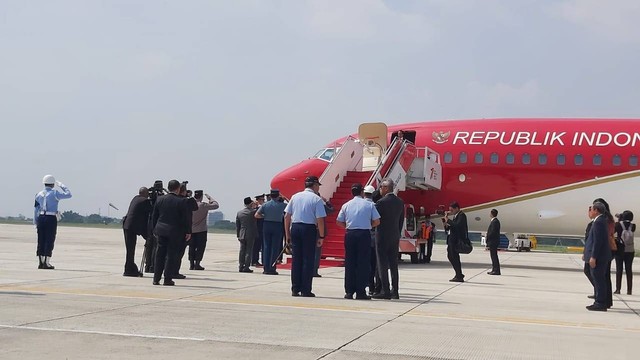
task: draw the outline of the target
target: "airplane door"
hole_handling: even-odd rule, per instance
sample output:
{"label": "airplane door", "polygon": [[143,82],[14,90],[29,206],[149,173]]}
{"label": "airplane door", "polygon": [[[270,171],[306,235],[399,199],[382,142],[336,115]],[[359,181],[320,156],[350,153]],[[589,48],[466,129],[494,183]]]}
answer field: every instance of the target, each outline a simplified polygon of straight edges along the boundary
{"label": "airplane door", "polygon": [[383,123],[364,123],[359,126],[358,135],[360,142],[364,146],[363,151],[363,170],[368,171],[375,170],[377,167],[383,155],[388,147],[387,134],[387,126]]}

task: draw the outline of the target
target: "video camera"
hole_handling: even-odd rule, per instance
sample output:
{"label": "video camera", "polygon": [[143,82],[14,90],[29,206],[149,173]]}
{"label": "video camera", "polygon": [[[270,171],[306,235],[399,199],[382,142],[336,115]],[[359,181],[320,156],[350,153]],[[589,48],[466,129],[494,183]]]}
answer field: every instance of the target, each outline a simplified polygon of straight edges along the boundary
{"label": "video camera", "polygon": [[162,180],[156,180],[153,185],[153,186],[149,188],[149,198],[152,204],[153,205],[154,205],[158,197],[163,195],[168,192],[164,189]]}

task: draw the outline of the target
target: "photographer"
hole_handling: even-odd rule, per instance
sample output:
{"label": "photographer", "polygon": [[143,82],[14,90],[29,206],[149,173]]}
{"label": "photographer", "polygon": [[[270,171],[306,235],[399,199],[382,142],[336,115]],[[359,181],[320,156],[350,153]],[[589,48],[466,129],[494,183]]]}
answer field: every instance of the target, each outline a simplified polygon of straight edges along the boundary
{"label": "photographer", "polygon": [[127,213],[123,219],[123,227],[126,250],[126,257],[123,276],[139,277],[140,275],[134,259],[137,236],[141,236],[146,240],[148,237],[148,222],[152,207],[149,198],[149,190],[145,187],[140,187],[138,195],[134,196],[131,202]]}
{"label": "photographer", "polygon": [[[157,240],[153,230],[152,218],[149,215],[147,226],[148,232],[145,240],[143,259],[145,273],[154,273],[154,265],[157,248]],[[164,189],[162,180],[156,180],[153,185],[149,190],[148,198],[150,203],[150,208],[153,209],[158,199],[168,191]]]}
{"label": "photographer", "polygon": [[[189,189],[188,191],[187,188],[188,181],[183,181],[180,186],[179,196],[183,198],[186,203],[185,205],[187,209],[187,222],[189,225],[189,229],[188,233],[191,234],[193,229],[191,229],[193,222],[193,212],[198,210],[198,205],[196,200],[192,197],[192,193]],[[178,279],[186,279],[186,276],[180,273],[181,264],[189,241],[187,241],[180,245],[177,256],[176,260],[175,269],[175,273],[173,278]]]}
{"label": "photographer", "polygon": [[208,194],[204,194],[208,201],[209,202],[203,202],[203,190],[196,190],[194,198],[198,207],[192,214],[192,237],[189,244],[189,252],[190,270],[205,270],[200,264],[202,260],[206,246],[207,240],[207,216],[209,211],[219,209],[219,204]]}
{"label": "photographer", "polygon": [[[457,202],[453,202],[449,208],[442,220],[446,230],[448,230],[449,234],[447,238],[447,250],[448,258],[455,272],[455,276],[449,281],[454,282],[464,282],[465,275],[462,273],[462,269],[458,243],[466,241],[468,234],[467,216],[460,210],[460,206]],[[453,219],[449,219],[449,215],[453,215]]]}
{"label": "photographer", "polygon": [[164,285],[170,286],[174,286],[173,276],[176,272],[174,268],[175,267],[177,254],[179,249],[184,247],[184,243],[190,239],[191,235],[191,218],[192,210],[187,207],[187,203],[184,198],[179,196],[180,188],[180,183],[176,180],[171,180],[168,185],[169,194],[165,196],[159,197],[154,207],[152,215],[152,223],[154,231],[157,236],[157,247],[154,270],[154,275],[153,284],[158,286],[164,270]]}

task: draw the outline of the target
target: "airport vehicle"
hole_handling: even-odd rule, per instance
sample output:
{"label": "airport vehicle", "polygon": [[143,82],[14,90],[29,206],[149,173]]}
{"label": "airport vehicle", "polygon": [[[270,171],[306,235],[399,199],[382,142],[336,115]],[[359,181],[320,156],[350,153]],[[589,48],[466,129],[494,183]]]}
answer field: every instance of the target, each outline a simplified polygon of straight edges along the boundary
{"label": "airport vehicle", "polygon": [[[326,198],[333,198],[342,182],[362,181],[375,186],[380,179],[375,174],[386,156],[394,159],[382,166],[393,167],[404,158],[404,167],[410,157],[424,159],[421,163],[411,163],[402,181],[400,195],[406,203],[418,208],[424,207],[428,213],[434,215],[446,210],[452,201],[458,201],[468,217],[470,231],[485,231],[489,220],[489,211],[493,208],[499,209],[503,233],[538,233],[577,236],[583,235],[587,220],[587,208],[595,198],[602,197],[610,203],[613,213],[628,209],[634,211],[640,190],[640,168],[638,162],[640,146],[640,119],[574,119],[548,118],[508,119],[434,121],[388,126],[381,124],[363,124],[359,132],[331,142],[312,157],[284,170],[273,178],[271,186],[288,196],[302,189],[304,178],[310,175],[320,176],[328,185],[320,188]],[[351,152],[363,151],[361,163],[341,163],[336,156],[347,146]],[[403,149],[388,154],[400,129],[406,142],[415,145],[415,154]],[[423,180],[407,183],[413,170],[410,166],[421,167],[430,174],[419,173]],[[435,176],[436,183],[428,183],[429,176]]]}

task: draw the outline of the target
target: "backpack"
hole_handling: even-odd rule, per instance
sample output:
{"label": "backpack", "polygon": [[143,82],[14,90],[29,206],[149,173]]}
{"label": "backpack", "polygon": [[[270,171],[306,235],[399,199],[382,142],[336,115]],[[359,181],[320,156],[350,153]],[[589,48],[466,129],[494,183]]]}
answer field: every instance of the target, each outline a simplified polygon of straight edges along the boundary
{"label": "backpack", "polygon": [[621,242],[623,246],[632,246],[634,241],[634,233],[631,231],[632,225],[629,223],[628,227],[625,228],[625,224],[622,220],[620,223],[622,230],[620,237],[620,242]]}

